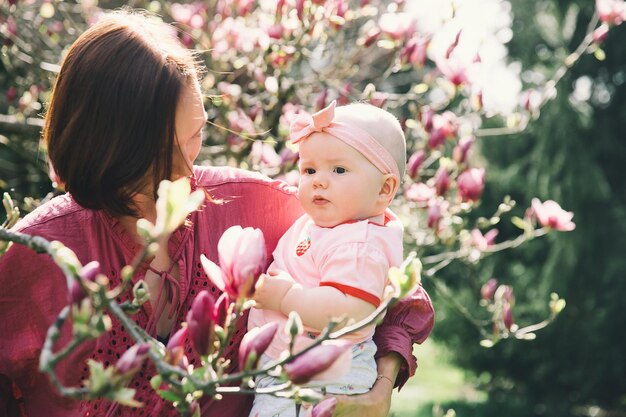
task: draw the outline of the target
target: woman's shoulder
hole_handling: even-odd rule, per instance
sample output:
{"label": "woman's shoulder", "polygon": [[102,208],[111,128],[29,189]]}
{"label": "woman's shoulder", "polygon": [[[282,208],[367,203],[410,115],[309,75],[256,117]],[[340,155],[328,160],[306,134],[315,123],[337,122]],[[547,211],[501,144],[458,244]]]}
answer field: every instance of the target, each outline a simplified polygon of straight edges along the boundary
{"label": "woman's shoulder", "polygon": [[244,184],[266,190],[273,189],[286,194],[295,194],[296,188],[283,181],[272,179],[260,173],[232,167],[218,167],[194,166],[194,173],[198,186],[204,187],[208,189],[214,189],[224,187],[238,186]]}
{"label": "woman's shoulder", "polygon": [[14,230],[27,233],[34,232],[41,233],[40,229],[46,230],[48,229],[53,230],[57,228],[62,229],[66,223],[70,223],[75,224],[80,223],[84,223],[94,214],[93,210],[89,210],[82,207],[73,200],[68,193],[57,196],[46,202],[24,217],[14,226]]}

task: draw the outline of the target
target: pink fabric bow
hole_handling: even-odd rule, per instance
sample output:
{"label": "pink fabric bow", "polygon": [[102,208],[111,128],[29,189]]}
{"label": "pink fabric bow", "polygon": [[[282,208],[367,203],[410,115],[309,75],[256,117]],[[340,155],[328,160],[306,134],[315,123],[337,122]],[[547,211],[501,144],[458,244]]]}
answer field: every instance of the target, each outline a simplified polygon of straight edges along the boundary
{"label": "pink fabric bow", "polygon": [[298,114],[290,126],[290,134],[291,142],[296,144],[305,139],[313,133],[326,132],[354,148],[367,158],[370,162],[384,174],[394,174],[401,180],[398,166],[395,160],[389,152],[380,143],[364,130],[356,126],[334,121],[336,102],[335,100],[325,108],[311,115],[307,114]]}
{"label": "pink fabric bow", "polygon": [[333,101],[330,105],[311,115],[307,114],[301,114],[297,115],[290,127],[290,135],[292,143],[296,144],[310,135],[315,132],[321,132],[326,127],[330,126],[334,118],[334,112],[336,105],[336,101]]}

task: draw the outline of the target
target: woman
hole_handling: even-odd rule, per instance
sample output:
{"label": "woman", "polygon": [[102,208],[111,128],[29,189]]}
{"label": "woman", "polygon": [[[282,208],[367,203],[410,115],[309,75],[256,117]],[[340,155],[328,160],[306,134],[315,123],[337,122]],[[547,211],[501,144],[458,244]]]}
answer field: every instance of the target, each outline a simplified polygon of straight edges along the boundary
{"label": "woman", "polygon": [[[269,256],[283,232],[303,213],[292,191],[282,183],[238,169],[192,167],[202,142],[202,131],[206,118],[198,81],[200,69],[192,52],[182,47],[169,27],[143,15],[123,12],[109,15],[83,34],[71,47],[62,65],[46,117],[44,136],[52,165],[69,194],[55,198],[21,220],[14,230],[62,242],[75,251],[82,264],[96,259],[114,287],[119,284],[121,267],[131,263],[141,244],[134,225],[139,217],[154,221],[156,188],[162,179],[191,178],[192,188],[204,189],[210,197],[202,209],[191,214],[186,225],[174,232],[152,259],[143,264],[135,279],[144,278],[150,287],[151,300],[132,318],[154,338],[166,339],[179,328],[197,292],[206,289],[217,295],[219,291],[207,278],[199,263],[201,253],[217,262],[217,241],[224,231],[234,224],[259,228],[264,232]],[[0,387],[4,398],[11,397],[10,407],[18,406],[27,416],[176,416],[176,411],[149,387],[154,368],[146,365],[128,385],[137,390],[136,398],[146,405],[138,410],[116,405],[107,401],[73,402],[59,396],[46,377],[38,373],[38,357],[47,330],[67,300],[65,278],[46,255],[36,255],[27,248],[14,245],[0,261]],[[432,329],[433,311],[426,293],[420,289],[413,297],[390,312],[374,336],[379,350],[378,373],[382,375],[368,394],[340,399],[336,414],[386,416],[393,385],[402,385],[415,368],[415,360],[411,355],[412,342],[422,342]],[[80,349],[62,363],[58,372],[65,385],[76,385],[88,375],[85,359],[92,358],[110,365],[133,343],[124,327],[114,320],[112,331]],[[208,399],[202,403],[202,416],[247,416],[253,397],[225,397],[220,401]],[[245,322],[239,321],[234,342],[226,354],[237,367],[235,352],[245,331]]]}

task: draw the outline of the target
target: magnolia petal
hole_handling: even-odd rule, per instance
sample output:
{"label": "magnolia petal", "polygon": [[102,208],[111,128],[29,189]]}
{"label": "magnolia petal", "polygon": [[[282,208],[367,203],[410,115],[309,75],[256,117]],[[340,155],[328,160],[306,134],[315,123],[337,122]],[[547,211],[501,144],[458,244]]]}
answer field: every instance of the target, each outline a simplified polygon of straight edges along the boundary
{"label": "magnolia petal", "polygon": [[220,267],[210,260],[204,255],[201,255],[200,259],[202,267],[209,278],[223,293],[226,289],[226,283],[223,271]]}
{"label": "magnolia petal", "polygon": [[240,238],[243,230],[241,226],[237,225],[229,228],[223,233],[218,242],[218,251],[220,264],[227,275],[231,276],[233,263],[234,263],[240,242]]}

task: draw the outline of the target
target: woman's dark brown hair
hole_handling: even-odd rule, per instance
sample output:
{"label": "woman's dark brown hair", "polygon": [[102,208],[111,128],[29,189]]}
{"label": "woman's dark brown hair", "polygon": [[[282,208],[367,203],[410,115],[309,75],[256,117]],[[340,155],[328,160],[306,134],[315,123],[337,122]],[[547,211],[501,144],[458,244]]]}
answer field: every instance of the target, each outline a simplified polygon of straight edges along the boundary
{"label": "woman's dark brown hair", "polygon": [[177,151],[175,137],[175,117],[178,100],[185,86],[196,79],[199,69],[194,54],[179,43],[173,28],[146,15],[126,12],[116,12],[106,17],[89,29],[75,41],[64,60],[54,88],[51,101],[47,112],[43,136],[52,166],[66,189],[81,206],[94,209],[103,209],[112,215],[138,215],[130,197],[137,192],[149,190],[155,194],[160,180],[171,178],[173,153]]}

